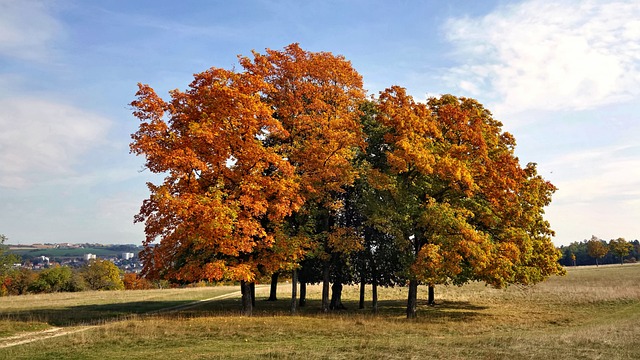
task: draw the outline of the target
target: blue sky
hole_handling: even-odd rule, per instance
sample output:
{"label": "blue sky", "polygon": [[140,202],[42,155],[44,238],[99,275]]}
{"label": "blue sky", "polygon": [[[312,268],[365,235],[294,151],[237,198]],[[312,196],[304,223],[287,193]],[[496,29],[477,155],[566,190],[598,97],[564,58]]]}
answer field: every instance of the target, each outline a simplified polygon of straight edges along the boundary
{"label": "blue sky", "polygon": [[640,5],[635,1],[266,1],[158,1],[0,0],[0,233],[7,235],[10,243],[65,242],[141,243],[144,237],[142,224],[133,225],[133,216],[148,193],[144,182],[158,178],[142,170],[143,160],[129,154],[128,143],[138,124],[127,104],[133,101],[137,82],[148,83],[164,97],[170,89],[187,87],[194,74],[213,66],[227,68],[237,66],[236,56],[298,42],[306,50],[331,52],[344,55],[362,75],[370,95],[397,83],[419,99],[446,93],[476,98],[490,110],[518,140],[517,153],[522,163],[537,162],[541,174],[560,188],[546,214],[556,233],[554,244],[560,245],[597,236],[604,239],[624,237],[628,240],[640,238]]}

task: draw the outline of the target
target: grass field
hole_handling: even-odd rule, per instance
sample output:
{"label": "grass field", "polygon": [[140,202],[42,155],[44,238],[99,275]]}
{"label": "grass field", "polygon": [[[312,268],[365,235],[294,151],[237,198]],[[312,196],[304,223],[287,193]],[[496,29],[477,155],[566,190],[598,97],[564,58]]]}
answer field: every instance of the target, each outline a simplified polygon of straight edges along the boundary
{"label": "grass field", "polygon": [[[632,359],[640,359],[640,265],[609,266],[568,269],[568,274],[528,288],[512,287],[505,290],[496,290],[476,283],[460,287],[436,287],[436,307],[420,303],[417,320],[405,320],[404,315],[406,288],[380,289],[380,314],[372,315],[369,310],[357,310],[357,287],[345,287],[347,311],[319,314],[320,287],[314,285],[308,289],[309,304],[296,316],[288,316],[290,285],[279,284],[279,301],[274,303],[262,301],[267,296],[268,287],[257,288],[257,307],[252,318],[239,317],[239,296],[208,302],[168,313],[144,314],[150,311],[179,306],[195,301],[238,292],[238,287],[220,287],[188,289],[36,295],[0,298],[0,339],[54,327],[83,330],[65,335],[0,349],[0,359],[119,359],[124,358],[137,359],[153,357],[165,359],[424,359]],[[420,289],[419,296],[426,296],[426,289]]]}

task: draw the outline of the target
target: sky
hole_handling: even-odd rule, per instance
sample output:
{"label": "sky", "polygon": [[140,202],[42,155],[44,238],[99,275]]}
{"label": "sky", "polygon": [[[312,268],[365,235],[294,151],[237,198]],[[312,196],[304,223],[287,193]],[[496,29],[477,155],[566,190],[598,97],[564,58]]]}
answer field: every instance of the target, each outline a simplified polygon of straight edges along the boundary
{"label": "sky", "polygon": [[130,137],[140,122],[132,116],[130,104],[140,83],[150,84],[165,99],[171,89],[186,89],[195,74],[211,67],[238,68],[237,55],[250,55],[252,50],[278,49],[295,42],[307,51],[327,51],[345,56],[360,73],[370,96],[392,85],[404,86],[418,100],[447,93],[474,98],[483,103],[517,140],[516,154],[522,163],[535,162],[541,175],[559,188],[545,214],[556,234],[553,242],[558,246],[596,236],[606,240],[623,237],[630,241],[640,237],[640,1],[472,1],[363,1],[300,1],[296,0],[194,1],[0,0],[0,231],[12,244],[84,242],[140,244],[144,238],[144,226],[132,222],[143,200],[149,196],[145,182],[162,180],[143,168],[144,160],[129,153]]}

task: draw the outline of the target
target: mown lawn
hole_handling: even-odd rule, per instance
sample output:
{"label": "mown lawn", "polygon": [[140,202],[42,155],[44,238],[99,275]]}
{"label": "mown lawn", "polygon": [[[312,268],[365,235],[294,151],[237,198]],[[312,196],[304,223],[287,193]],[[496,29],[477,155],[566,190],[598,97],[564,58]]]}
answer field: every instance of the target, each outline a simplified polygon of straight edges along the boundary
{"label": "mown lawn", "polygon": [[[0,359],[119,359],[123,358],[200,359],[474,359],[639,359],[640,353],[640,265],[568,269],[568,274],[529,288],[511,287],[505,290],[495,290],[479,284],[470,284],[463,287],[437,287],[436,292],[437,305],[433,308],[420,303],[417,321],[404,319],[405,288],[380,289],[380,314],[357,309],[358,288],[345,286],[346,310],[327,314],[319,313],[319,286],[308,288],[309,304],[297,316],[288,315],[290,285],[280,283],[278,303],[265,302],[267,288],[258,289],[256,316],[248,318],[238,316],[239,302],[237,298],[210,302],[174,313],[141,316],[142,310],[126,311],[126,306],[120,305],[117,310],[127,315],[85,331],[8,348],[0,349]],[[156,309],[158,302],[177,302],[192,298],[195,290],[202,291],[202,298],[212,297],[200,289],[151,291],[146,299],[143,291],[133,295],[120,295],[128,292],[103,293],[133,297],[113,302],[117,304],[140,303],[138,309]],[[21,312],[38,312],[48,308],[46,295],[39,298],[26,296],[19,307]],[[101,310],[110,315],[113,307],[106,298],[100,307],[88,312],[87,317],[114,319],[111,315],[101,317]],[[95,301],[84,300],[82,296],[93,297],[102,293],[86,293],[68,306],[72,311],[85,312],[84,306]],[[64,308],[63,300],[52,301],[51,307]],[[0,309],[6,314],[5,302],[9,298],[1,298]],[[24,320],[15,318],[5,320],[25,324]],[[64,315],[60,311],[55,317],[61,322]],[[209,288],[229,292],[237,289]],[[420,295],[426,295],[426,289],[421,289]]]}

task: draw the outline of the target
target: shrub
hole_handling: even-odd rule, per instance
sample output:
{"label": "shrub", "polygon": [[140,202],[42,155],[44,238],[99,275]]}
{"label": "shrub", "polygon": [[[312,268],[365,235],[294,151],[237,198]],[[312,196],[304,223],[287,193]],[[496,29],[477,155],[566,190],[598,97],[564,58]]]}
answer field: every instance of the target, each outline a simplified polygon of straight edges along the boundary
{"label": "shrub", "polygon": [[2,285],[0,291],[0,295],[19,295],[26,294],[29,290],[32,285],[36,280],[37,276],[32,270],[24,268],[14,269],[7,273],[2,281]]}
{"label": "shrub", "polygon": [[140,290],[149,289],[153,288],[153,284],[148,280],[134,273],[125,273],[123,280],[125,290]]}

